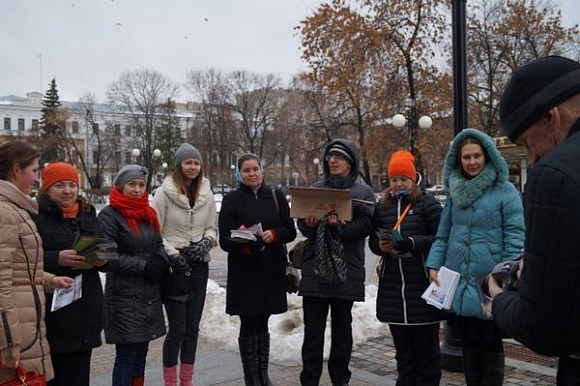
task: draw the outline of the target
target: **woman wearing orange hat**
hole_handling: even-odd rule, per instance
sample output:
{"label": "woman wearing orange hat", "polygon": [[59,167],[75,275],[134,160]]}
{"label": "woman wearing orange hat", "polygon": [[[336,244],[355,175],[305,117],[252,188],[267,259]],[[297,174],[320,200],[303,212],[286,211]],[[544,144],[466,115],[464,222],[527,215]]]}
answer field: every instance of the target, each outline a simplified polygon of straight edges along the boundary
{"label": "woman wearing orange hat", "polygon": [[[101,345],[101,338],[104,297],[98,270],[106,262],[95,260],[92,264],[92,268],[84,269],[74,269],[85,262],[85,258],[72,249],[80,236],[99,236],[101,232],[96,215],[95,208],[78,195],[79,191],[78,171],[70,164],[58,162],[49,164],[42,170],[41,191],[38,197],[39,211],[36,221],[38,229],[43,241],[44,255],[44,269],[48,272],[74,278],[82,275],[82,297],[73,303],[53,312],[46,312],[47,337],[50,345],[55,376],[53,386],[70,385],[89,386],[89,380],[92,349]],[[52,294],[46,294],[47,305],[52,303]]]}
{"label": "woman wearing orange hat", "polygon": [[438,330],[442,315],[436,308],[429,305],[420,297],[430,283],[424,263],[436,233],[442,208],[432,196],[423,196],[418,185],[418,176],[413,155],[407,151],[397,151],[391,155],[388,167],[389,187],[383,192],[381,202],[377,204],[373,220],[374,231],[370,236],[369,243],[371,250],[382,258],[377,299],[377,318],[381,321],[389,324],[395,347],[398,373],[397,385],[439,385],[441,375]]}

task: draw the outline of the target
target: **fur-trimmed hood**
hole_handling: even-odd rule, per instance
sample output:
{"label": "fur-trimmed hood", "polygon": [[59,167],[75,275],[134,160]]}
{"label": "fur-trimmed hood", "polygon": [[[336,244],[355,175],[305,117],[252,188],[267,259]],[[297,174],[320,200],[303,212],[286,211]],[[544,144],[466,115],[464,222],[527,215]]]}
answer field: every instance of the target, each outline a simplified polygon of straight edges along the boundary
{"label": "fur-trimmed hood", "polygon": [[[476,129],[464,129],[455,137],[451,145],[445,161],[444,176],[444,183],[449,189],[449,193],[454,203],[463,208],[468,206],[480,197],[485,189],[496,183],[503,183],[508,181],[509,173],[507,164],[505,160],[498,150],[492,137]],[[468,137],[472,137],[480,141],[487,155],[487,164],[477,177],[470,179],[466,179],[462,172],[462,169],[458,157],[459,145]]]}

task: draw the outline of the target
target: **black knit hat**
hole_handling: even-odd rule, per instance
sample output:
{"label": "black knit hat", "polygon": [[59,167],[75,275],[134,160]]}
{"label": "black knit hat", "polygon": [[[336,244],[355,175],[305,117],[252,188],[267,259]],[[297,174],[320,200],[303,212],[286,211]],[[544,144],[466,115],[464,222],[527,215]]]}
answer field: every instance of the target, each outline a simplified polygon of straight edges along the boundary
{"label": "black knit hat", "polygon": [[499,109],[500,118],[503,131],[509,138],[513,142],[545,113],[555,106],[580,92],[580,63],[564,57],[556,56],[548,56],[530,62],[517,69],[513,74],[501,97]]}

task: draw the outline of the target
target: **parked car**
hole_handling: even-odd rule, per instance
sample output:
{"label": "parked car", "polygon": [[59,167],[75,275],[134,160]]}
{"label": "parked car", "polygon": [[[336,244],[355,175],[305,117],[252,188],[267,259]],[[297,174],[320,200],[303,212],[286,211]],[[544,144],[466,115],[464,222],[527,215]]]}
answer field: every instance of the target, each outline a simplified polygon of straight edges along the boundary
{"label": "parked car", "polygon": [[218,184],[212,188],[212,191],[217,194],[218,193],[223,194],[228,193],[233,190],[232,189],[230,185],[226,184]]}
{"label": "parked car", "polygon": [[443,185],[434,185],[434,186],[426,188],[426,192],[433,194],[443,193],[446,191],[446,187]]}

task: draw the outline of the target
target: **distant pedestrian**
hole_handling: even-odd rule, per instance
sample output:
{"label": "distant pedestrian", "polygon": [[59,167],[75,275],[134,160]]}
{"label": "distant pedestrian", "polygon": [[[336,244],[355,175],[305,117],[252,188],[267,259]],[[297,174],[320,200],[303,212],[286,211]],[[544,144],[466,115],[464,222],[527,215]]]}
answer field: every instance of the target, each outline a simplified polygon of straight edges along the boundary
{"label": "distant pedestrian", "polygon": [[[226,306],[226,312],[231,315],[239,315],[241,323],[239,337],[239,348],[244,371],[245,385],[250,386],[273,386],[268,374],[270,339],[268,324],[270,315],[283,313],[287,310],[285,269],[286,259],[282,244],[293,241],[296,236],[294,221],[290,218],[288,202],[282,192],[265,184],[262,164],[258,156],[251,154],[244,154],[236,162],[235,176],[239,183],[239,188],[224,197],[219,216],[220,245],[228,254],[228,268]],[[257,236],[257,240],[246,243],[236,243],[230,237],[230,231],[242,227],[249,227],[259,223],[263,230],[263,234]]]}
{"label": "distant pedestrian", "polygon": [[161,299],[160,280],[166,267],[163,244],[156,212],[149,204],[145,186],[148,173],[147,169],[138,165],[125,165],[117,174],[110,195],[110,204],[99,213],[98,218],[105,237],[117,244],[118,259],[109,261],[105,268],[107,272],[105,288],[106,317],[104,330],[107,343],[116,345],[116,354],[112,377],[112,386],[142,386],[144,382],[144,374],[149,342],[164,335],[166,331]]}
{"label": "distant pedestrian", "polygon": [[209,180],[204,177],[202,172],[201,153],[189,143],[183,143],[173,157],[174,170],[171,175],[165,179],[161,187],[156,191],[152,204],[158,214],[165,250],[172,259],[183,258],[191,271],[188,280],[187,293],[173,291],[175,282],[163,281],[162,288],[163,300],[169,324],[169,328],[163,346],[163,378],[165,386],[176,386],[178,357],[180,361],[179,377],[181,386],[192,386],[200,321],[204,307],[209,271],[210,251],[217,241],[217,218],[215,202]]}
{"label": "distant pedestrian", "polygon": [[[53,312],[46,312],[47,336],[50,346],[55,375],[53,386],[89,386],[92,349],[101,345],[101,333],[103,325],[104,299],[99,270],[107,261],[94,260],[90,269],[73,269],[85,263],[85,258],[72,249],[81,236],[103,236],[98,223],[95,208],[79,196],[79,182],[77,169],[72,165],[58,161],[45,167],[42,172],[42,187],[38,197],[39,213],[35,220],[43,242],[45,271],[73,278],[82,276],[82,297],[73,303]],[[52,303],[52,294],[46,294],[47,305]]]}
{"label": "distant pedestrian", "polygon": [[5,382],[15,377],[15,368],[21,363],[26,371],[44,374],[47,381],[53,380],[53,369],[51,361],[49,345],[45,336],[45,301],[44,290],[69,287],[73,280],[67,277],[57,276],[44,271],[42,241],[31,216],[38,212],[38,205],[28,196],[38,181],[39,161],[39,152],[30,145],[19,142],[9,142],[0,146],[0,287],[0,307],[2,319],[0,326],[0,382]]}
{"label": "distant pedestrian", "polygon": [[[414,157],[410,152],[403,150],[392,153],[388,166],[389,188],[382,193],[382,201],[377,204],[373,220],[374,230],[370,235],[369,246],[372,251],[382,257],[381,271],[379,273],[379,287],[377,295],[377,318],[382,322],[388,323],[396,350],[396,355],[398,376],[397,385],[419,386],[438,385],[441,377],[439,339],[439,324],[443,317],[441,312],[424,301],[421,296],[429,285],[429,277],[424,264],[436,234],[442,208],[433,196],[424,196],[418,184],[419,175],[416,170]],[[433,296],[439,296],[434,291]]]}
{"label": "distant pedestrian", "polygon": [[[348,385],[351,375],[349,368],[353,342],[352,333],[352,309],[354,301],[364,301],[365,261],[364,247],[366,238],[372,230],[372,219],[376,198],[370,186],[357,182],[359,171],[359,151],[354,143],[345,139],[335,139],[326,146],[323,165],[324,179],[315,183],[312,187],[321,188],[349,190],[352,200],[352,220],[348,222],[338,219],[337,214],[329,213],[323,221],[314,215],[298,221],[298,226],[302,234],[311,241],[306,251],[302,265],[302,277],[299,293],[303,298],[304,326],[304,339],[302,347],[302,359],[303,367],[300,377],[301,385],[314,386],[319,384],[323,363],[324,334],[329,310],[331,314],[331,328],[332,340],[328,365],[328,370],[333,385],[341,386]],[[335,264],[344,268],[331,275],[327,275],[330,271],[324,268]],[[331,239],[332,253],[326,248],[318,248]],[[334,253],[340,249],[343,253]]]}
{"label": "distant pedestrian", "polygon": [[444,179],[449,191],[449,198],[445,203],[436,237],[425,265],[429,268],[430,280],[438,283],[438,271],[443,266],[461,274],[451,306],[449,323],[457,325],[461,332],[464,371],[467,386],[478,385],[498,386],[503,384],[505,359],[501,331],[490,317],[486,316],[480,304],[476,280],[489,274],[497,263],[510,260],[519,254],[523,245],[524,228],[522,204],[517,190],[508,180],[508,168],[506,162],[497,149],[494,139],[477,129],[464,129],[454,139],[445,160]]}

